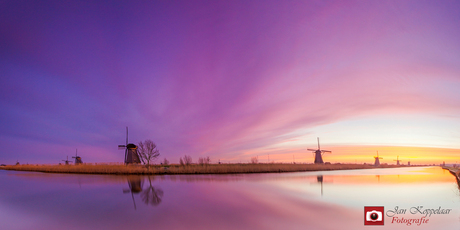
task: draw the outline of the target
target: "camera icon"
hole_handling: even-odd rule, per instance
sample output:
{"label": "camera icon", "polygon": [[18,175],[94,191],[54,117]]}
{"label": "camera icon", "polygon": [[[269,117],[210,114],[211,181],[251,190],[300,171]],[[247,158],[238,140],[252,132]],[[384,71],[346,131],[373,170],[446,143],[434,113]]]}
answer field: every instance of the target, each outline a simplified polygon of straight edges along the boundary
{"label": "camera icon", "polygon": [[384,207],[382,206],[374,206],[368,207],[370,206],[365,206],[364,209],[364,225],[384,225]]}
{"label": "camera icon", "polygon": [[366,214],[366,221],[370,221],[374,222],[378,221],[382,221],[382,212],[374,210],[370,211],[369,210]]}

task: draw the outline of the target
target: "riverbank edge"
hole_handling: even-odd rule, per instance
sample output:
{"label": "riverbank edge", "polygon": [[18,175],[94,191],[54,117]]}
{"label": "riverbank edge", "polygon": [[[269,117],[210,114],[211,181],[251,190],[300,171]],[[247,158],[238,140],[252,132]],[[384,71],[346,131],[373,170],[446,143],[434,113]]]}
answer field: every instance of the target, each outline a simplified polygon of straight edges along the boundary
{"label": "riverbank edge", "polygon": [[48,173],[90,174],[125,175],[157,175],[200,174],[240,174],[263,173],[301,172],[316,171],[347,170],[364,169],[414,167],[413,166],[382,165],[377,167],[372,165],[356,164],[278,164],[274,163],[272,164],[217,164],[197,165],[199,164],[185,166],[177,165],[162,166],[160,165],[153,165],[148,168],[143,165],[13,165],[1,166],[0,169],[15,171],[24,171]]}
{"label": "riverbank edge", "polygon": [[460,182],[460,169],[458,168],[449,167],[443,166],[442,168],[449,171],[451,174],[455,176],[458,182]]}

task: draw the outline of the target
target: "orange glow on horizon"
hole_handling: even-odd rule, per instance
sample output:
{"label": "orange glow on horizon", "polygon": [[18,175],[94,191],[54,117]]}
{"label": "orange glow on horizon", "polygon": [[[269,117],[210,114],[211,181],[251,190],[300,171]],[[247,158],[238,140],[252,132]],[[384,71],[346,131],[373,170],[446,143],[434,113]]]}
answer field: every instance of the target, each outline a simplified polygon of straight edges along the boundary
{"label": "orange glow on horizon", "polygon": [[[449,171],[444,170],[439,167],[431,167],[429,168],[425,168],[421,170],[414,168],[414,174],[388,175],[365,175],[349,176],[345,175],[339,176],[333,176],[329,179],[327,175],[324,176],[324,180],[326,183],[347,184],[357,184],[364,183],[362,184],[381,183],[395,184],[402,183],[434,183],[451,182],[455,182],[455,177],[448,172]],[[438,171],[443,171],[440,173],[435,173]]]}
{"label": "orange glow on horizon", "polygon": [[[333,152],[322,155],[325,162],[338,163],[343,163],[374,164],[374,156],[376,156],[378,150],[379,156],[384,159],[380,159],[380,164],[396,164],[396,160],[399,155],[400,164],[407,165],[409,160],[412,165],[419,165],[434,164],[438,165],[444,162],[447,164],[460,164],[460,149],[435,148],[427,147],[386,146],[338,146],[325,148]],[[258,155],[260,163],[277,162],[290,163],[294,161],[298,163],[313,163],[314,158],[313,154],[305,149],[272,149],[268,150],[262,150],[245,153],[244,157],[249,159]],[[233,161],[237,159],[230,159]]]}
{"label": "orange glow on horizon", "polygon": [[407,164],[409,160],[412,165],[417,164],[440,164],[444,162],[447,164],[454,164],[460,160],[460,149],[433,148],[421,147],[388,146],[349,146],[345,147],[333,147],[329,148],[335,153],[335,156],[330,155],[329,160],[338,162],[345,161],[351,162],[356,159],[359,163],[367,163],[374,164],[374,156],[376,156],[378,150],[379,156],[383,158],[380,159],[380,163],[395,164],[398,156],[401,164]]}

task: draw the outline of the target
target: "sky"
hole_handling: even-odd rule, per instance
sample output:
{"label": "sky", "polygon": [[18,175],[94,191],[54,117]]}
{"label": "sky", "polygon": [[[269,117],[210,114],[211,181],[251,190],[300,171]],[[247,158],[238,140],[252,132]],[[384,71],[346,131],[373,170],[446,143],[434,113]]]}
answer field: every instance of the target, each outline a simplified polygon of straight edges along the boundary
{"label": "sky", "polygon": [[248,162],[251,157],[259,157],[260,162],[313,162],[313,156],[306,148],[315,148],[319,136],[322,148],[333,151],[323,157],[330,162],[373,162],[373,157],[378,150],[383,163],[393,164],[396,157],[415,163],[456,163],[460,158],[460,2],[454,1],[193,1],[6,1],[0,2],[0,163],[58,163],[78,151],[84,162],[123,162],[124,152],[116,146],[125,143],[125,127],[129,127],[129,142],[136,143],[148,139],[157,143],[162,158],[176,163],[183,155],[190,155],[195,162],[200,157],[210,156],[212,162]]}

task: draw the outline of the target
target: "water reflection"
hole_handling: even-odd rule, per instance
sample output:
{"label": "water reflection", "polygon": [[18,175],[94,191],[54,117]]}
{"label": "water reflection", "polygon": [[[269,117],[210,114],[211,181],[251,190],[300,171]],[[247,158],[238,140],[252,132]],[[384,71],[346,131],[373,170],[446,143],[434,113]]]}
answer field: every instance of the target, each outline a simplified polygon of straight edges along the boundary
{"label": "water reflection", "polygon": [[123,193],[128,194],[126,193],[130,193],[132,197],[134,208],[136,211],[137,207],[135,201],[134,193],[135,194],[140,194],[141,200],[147,205],[156,206],[160,204],[164,193],[162,189],[160,188],[155,188],[152,184],[152,176],[148,176],[146,179],[148,180],[149,184],[148,188],[144,189],[143,186],[145,177],[137,176],[129,176],[127,178],[129,189],[123,189]]}
{"label": "water reflection", "polygon": [[[0,217],[8,222],[0,224],[0,229],[51,229],[152,229],[153,227],[161,229],[332,229],[354,230],[359,229],[368,229],[363,224],[363,206],[381,205],[385,208],[423,206],[429,208],[449,208],[453,209],[452,214],[432,216],[429,225],[416,227],[419,229],[459,229],[460,201],[458,182],[449,173],[445,173],[438,168],[407,168],[405,169],[384,169],[262,174],[216,175],[195,175],[125,176],[58,174],[0,171]],[[409,229],[404,225],[396,225],[386,222],[380,229]]]}
{"label": "water reflection", "polygon": [[321,183],[321,196],[323,196],[323,175],[318,175],[317,178],[317,182],[320,183]]}
{"label": "water reflection", "polygon": [[153,206],[156,206],[160,204],[162,200],[163,194],[163,190],[159,188],[154,188],[156,187],[152,186],[152,181],[150,176],[148,176],[149,186],[148,188],[144,190],[141,194],[141,197],[144,203],[148,205],[149,204]]}
{"label": "water reflection", "polygon": [[129,193],[131,194],[134,206],[134,209],[137,209],[134,197],[134,194],[139,194],[142,190],[142,184],[143,184],[140,176],[131,176],[127,178],[129,187],[129,189],[123,189],[123,193]]}

